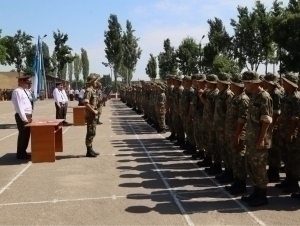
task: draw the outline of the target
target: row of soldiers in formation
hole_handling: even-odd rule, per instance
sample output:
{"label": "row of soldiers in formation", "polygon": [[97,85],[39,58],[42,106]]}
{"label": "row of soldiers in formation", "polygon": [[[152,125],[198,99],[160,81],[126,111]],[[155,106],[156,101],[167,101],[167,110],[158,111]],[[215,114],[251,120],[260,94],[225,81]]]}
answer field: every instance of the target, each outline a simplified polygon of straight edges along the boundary
{"label": "row of soldiers in formation", "polygon": [[[253,184],[253,192],[248,196],[242,196],[241,200],[248,203],[251,208],[268,204],[266,189],[268,183],[279,182],[275,187],[281,189],[284,193],[291,194],[292,198],[300,199],[298,181],[300,174],[300,136],[297,136],[300,113],[300,94],[298,90],[298,76],[292,72],[283,76],[281,82],[275,74],[269,73],[264,76],[259,76],[256,72],[247,71],[242,74],[230,75],[226,73],[204,75],[200,74],[190,76],[186,76],[182,79],[171,75],[167,76],[167,84],[158,84],[142,81],[141,85],[124,88],[120,92],[122,101],[135,108],[139,113],[145,113],[144,117],[155,124],[159,124],[160,132],[165,130],[165,121],[172,135],[166,138],[185,149],[184,154],[191,154],[193,159],[201,159],[197,164],[200,168],[204,167],[209,175],[213,175],[222,184],[232,183],[224,188],[233,195],[239,195],[246,192],[246,179],[248,174]],[[283,161],[286,176],[284,180],[280,182],[279,170]],[[221,165],[223,161],[225,169],[223,172]]]}
{"label": "row of soldiers in formation", "polygon": [[0,101],[7,101],[11,100],[13,90],[11,89],[0,89]]}

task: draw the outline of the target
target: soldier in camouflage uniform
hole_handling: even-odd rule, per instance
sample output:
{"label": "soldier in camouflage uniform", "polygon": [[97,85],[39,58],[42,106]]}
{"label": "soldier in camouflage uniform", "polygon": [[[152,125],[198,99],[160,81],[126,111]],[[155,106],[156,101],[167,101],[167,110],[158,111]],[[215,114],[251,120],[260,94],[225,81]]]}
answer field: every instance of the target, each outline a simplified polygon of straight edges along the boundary
{"label": "soldier in camouflage uniform", "polygon": [[103,100],[102,88],[102,84],[99,82],[97,82],[96,93],[98,99],[97,102],[97,112],[98,110],[97,119],[97,123],[98,125],[103,124],[100,121],[100,117],[102,113],[102,108],[103,104],[102,100]]}
{"label": "soldier in camouflage uniform", "polygon": [[96,90],[96,84],[99,77],[94,75],[91,75],[87,77],[87,88],[84,94],[83,102],[86,107],[86,112],[87,132],[85,142],[87,149],[86,157],[95,157],[100,154],[99,153],[94,151],[92,146],[93,140],[96,134],[96,130],[97,120],[96,118],[98,113],[97,108],[97,102],[98,100]]}
{"label": "soldier in camouflage uniform", "polygon": [[195,78],[193,81],[194,94],[193,99],[193,115],[194,133],[194,137],[198,151],[197,153],[192,156],[192,159],[204,159],[204,133],[206,134],[204,130],[203,129],[202,120],[203,122],[203,111],[204,105],[200,99],[200,95],[204,92],[205,86],[205,82],[206,76],[203,74],[197,74],[196,76],[195,74]]}
{"label": "soldier in camouflage uniform", "polygon": [[273,129],[272,146],[269,150],[268,157],[268,163],[269,167],[268,172],[268,179],[269,183],[272,182],[277,182],[280,180],[279,175],[280,164],[281,162],[279,146],[278,139],[278,127],[277,122],[281,112],[281,100],[283,96],[284,93],[280,90],[277,87],[278,78],[273,73],[269,73],[261,79],[263,79],[263,86],[265,90],[269,93],[272,99],[273,103],[273,114],[271,128]]}
{"label": "soldier in camouflage uniform", "polygon": [[172,107],[173,106],[171,110],[173,114],[173,120],[172,118],[173,126],[177,135],[177,141],[173,145],[180,146],[185,144],[185,136],[183,122],[180,113],[181,109],[180,101],[182,97],[183,91],[184,89],[182,85],[183,80],[180,78],[176,78],[176,80],[174,86],[172,97],[173,103]]}
{"label": "soldier in camouflage uniform", "polygon": [[158,111],[158,120],[159,128],[158,132],[161,133],[166,133],[165,117],[166,115],[166,97],[165,92],[164,94],[165,89],[163,85],[159,85],[158,88],[159,89],[158,92],[159,92],[158,95],[157,105]]}
{"label": "soldier in camouflage uniform", "polygon": [[249,98],[246,94],[244,90],[244,85],[241,79],[241,74],[234,74],[231,79],[231,89],[234,95],[229,104],[226,112],[225,127],[226,142],[228,143],[229,156],[232,160],[232,164],[233,172],[235,180],[231,186],[225,186],[225,190],[229,191],[233,195],[237,195],[246,192],[246,181],[247,175],[245,163],[245,153],[246,149],[245,140],[245,136],[246,128],[245,128],[247,117],[248,112]]}
{"label": "soldier in camouflage uniform", "polygon": [[167,78],[167,83],[166,96],[167,100],[166,105],[166,122],[168,126],[171,133],[171,135],[165,139],[172,141],[176,139],[176,136],[175,129],[173,126],[171,109],[173,108],[173,102],[172,95],[174,87],[173,80],[174,82],[174,77],[173,75],[169,75]]}
{"label": "soldier in camouflage uniform", "polygon": [[285,95],[282,100],[281,113],[278,120],[278,134],[277,138],[279,141],[279,148],[286,155],[285,162],[285,170],[286,176],[285,180],[280,183],[274,186],[278,188],[282,188],[284,193],[289,193],[298,192],[299,188],[298,182],[299,174],[299,144],[297,143],[298,125],[299,116],[300,110],[299,106],[300,100],[300,94],[297,90],[298,86],[298,77],[292,73],[288,73],[283,79],[283,86],[285,90]]}
{"label": "soldier in camouflage uniform", "polygon": [[264,91],[262,87],[262,82],[259,78],[259,75],[255,72],[247,71],[243,73],[242,79],[245,83],[245,87],[252,95],[249,104],[247,120],[245,142],[246,140],[246,165],[248,173],[253,183],[254,187],[253,193],[248,196],[243,196],[241,200],[248,203],[249,206],[256,207],[268,204],[268,200],[266,194],[266,190],[268,182],[266,166],[268,158],[268,149],[270,148],[272,139],[272,131],[268,130],[269,127],[272,122],[273,108],[272,99],[268,92]]}
{"label": "soldier in camouflage uniform", "polygon": [[217,87],[219,91],[216,101],[214,112],[214,119],[213,124],[217,139],[217,145],[218,147],[214,157],[214,166],[213,171],[210,171],[211,175],[222,173],[221,163],[223,158],[225,165],[225,169],[224,173],[215,177],[222,183],[227,183],[232,182],[234,178],[233,176],[232,161],[229,157],[226,140],[225,135],[225,124],[226,112],[229,104],[234,94],[232,92],[229,87],[230,83],[230,75],[226,73],[220,73],[218,76]]}
{"label": "soldier in camouflage uniform", "polygon": [[204,105],[203,112],[203,128],[208,134],[208,141],[205,148],[205,157],[203,161],[196,162],[199,167],[210,167],[205,170],[208,171],[213,170],[212,158],[215,155],[217,147],[216,134],[213,128],[213,120],[214,114],[215,104],[219,91],[217,88],[217,76],[213,74],[211,74],[206,76],[206,84],[208,91],[201,94],[200,98]]}

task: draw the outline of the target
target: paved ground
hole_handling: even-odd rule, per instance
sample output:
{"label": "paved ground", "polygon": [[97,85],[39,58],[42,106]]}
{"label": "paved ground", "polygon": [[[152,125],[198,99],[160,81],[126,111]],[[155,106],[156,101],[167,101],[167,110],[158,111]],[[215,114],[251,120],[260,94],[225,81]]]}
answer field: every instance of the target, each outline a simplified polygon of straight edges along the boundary
{"label": "paved ground", "polygon": [[[13,110],[11,102],[0,102],[0,225],[14,225],[25,224],[36,225],[55,224],[74,225],[80,224],[89,225],[227,225],[295,225],[300,224],[300,201],[293,200],[273,188],[271,183],[269,191],[270,205],[257,209],[247,208],[239,202],[239,198],[231,197],[211,178],[198,168],[188,159],[181,155],[181,151],[176,149],[162,136],[158,134],[137,115],[119,101],[111,101],[103,110],[102,120],[103,124],[97,127],[97,137],[94,142],[94,147],[102,153],[98,158],[92,159],[85,158],[85,149],[84,145],[85,127],[64,127],[64,152],[57,154],[57,159],[55,163],[43,163],[35,164],[14,159],[16,146],[17,132],[13,116]],[[54,117],[54,105],[52,101],[42,101],[37,103],[33,118]],[[68,121],[72,123],[72,108],[68,112]]]}

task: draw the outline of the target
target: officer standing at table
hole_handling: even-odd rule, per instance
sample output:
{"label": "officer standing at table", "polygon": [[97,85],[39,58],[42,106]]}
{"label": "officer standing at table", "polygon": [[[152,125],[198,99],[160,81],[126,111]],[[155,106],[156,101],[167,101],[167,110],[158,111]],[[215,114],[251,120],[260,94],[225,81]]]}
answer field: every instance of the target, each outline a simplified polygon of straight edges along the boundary
{"label": "officer standing at table", "polygon": [[56,113],[56,119],[64,119],[65,113],[65,103],[66,101],[62,92],[62,89],[63,87],[61,82],[57,82],[56,84],[56,88],[53,91],[53,95],[55,103]]}
{"label": "officer standing at table", "polygon": [[30,76],[25,76],[23,77],[17,77],[18,81],[18,87],[13,91],[12,96],[12,102],[14,106],[16,114],[15,113],[15,118],[18,130],[19,131],[17,143],[17,153],[16,155],[17,159],[30,159],[30,155],[26,152],[28,145],[30,137],[30,129],[29,127],[25,127],[25,125],[32,122],[32,112],[33,110],[31,101],[26,92],[26,89],[28,89],[28,84]]}

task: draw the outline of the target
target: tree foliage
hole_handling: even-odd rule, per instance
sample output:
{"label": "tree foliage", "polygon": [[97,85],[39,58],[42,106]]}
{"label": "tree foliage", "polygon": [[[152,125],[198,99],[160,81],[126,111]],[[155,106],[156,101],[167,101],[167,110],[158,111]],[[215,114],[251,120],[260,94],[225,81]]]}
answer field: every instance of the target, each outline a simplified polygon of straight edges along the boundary
{"label": "tree foliage", "polygon": [[50,60],[52,65],[52,68],[51,72],[55,75],[53,76],[57,76],[58,71],[57,67],[58,69],[58,66],[56,54],[55,49],[53,52]]}
{"label": "tree foliage", "polygon": [[[70,63],[68,63],[68,75],[69,77],[68,78],[70,82],[73,80],[73,73],[74,69],[73,65],[74,61]],[[72,57],[72,56],[73,55],[69,56]]]}
{"label": "tree foliage", "polygon": [[164,52],[161,52],[158,56],[159,75],[161,79],[165,80],[167,75],[170,74],[177,74],[177,68],[178,66],[176,60],[176,55],[175,48],[171,46],[171,43],[169,38],[163,41],[165,42],[163,44],[164,48]]}
{"label": "tree foliage", "polygon": [[74,60],[74,73],[75,81],[79,82],[79,77],[81,73],[82,69],[82,63],[81,59],[79,55],[75,53]]}
{"label": "tree foliage", "polygon": [[228,57],[228,56],[223,55],[219,55],[215,57],[213,64],[212,64],[210,73],[217,74],[221,74],[219,73],[223,72],[231,74],[237,73],[240,71],[238,66],[236,62]]}
{"label": "tree foliage", "polygon": [[147,65],[145,69],[146,73],[151,80],[152,80],[156,79],[157,75],[157,64],[156,57],[153,56],[153,54],[150,54],[150,59],[148,61]]}
{"label": "tree foliage", "polygon": [[109,75],[103,75],[103,76],[100,80],[100,81],[104,87],[111,86],[112,84],[111,76]]}
{"label": "tree foliage", "polygon": [[6,63],[6,49],[4,44],[3,43],[3,38],[1,38],[1,35],[2,31],[0,28],[0,64],[1,64],[5,65]]}
{"label": "tree foliage", "polygon": [[89,74],[89,61],[88,57],[87,52],[85,49],[81,48],[81,60],[82,64],[81,62],[82,68],[83,80],[86,81],[86,79]]}
{"label": "tree foliage", "polygon": [[200,54],[199,50],[199,46],[193,38],[190,37],[186,37],[188,38],[183,39],[176,52],[178,67],[181,72],[185,75],[190,75],[198,73],[198,65]]}
{"label": "tree foliage", "polygon": [[17,71],[19,73],[25,69],[25,62],[26,56],[31,49],[32,41],[32,36],[20,30],[18,30],[16,34],[13,36],[7,36],[2,39],[2,42],[6,49],[6,62],[9,66],[10,65],[14,64]]}
{"label": "tree foliage", "polygon": [[53,35],[55,47],[54,50],[56,54],[57,65],[58,75],[61,78],[66,77],[65,74],[63,74],[65,71],[65,66],[69,63],[70,63],[75,59],[69,54],[71,54],[72,48],[65,44],[68,40],[68,34],[61,33],[59,29],[57,32],[53,32]]}
{"label": "tree foliage", "polygon": [[127,69],[127,77],[126,81],[130,82],[129,78],[132,78],[134,72],[136,68],[137,62],[141,55],[142,51],[138,44],[139,38],[136,38],[134,35],[135,30],[132,29],[132,25],[130,21],[126,20],[126,32],[124,32],[122,40],[123,42],[123,54],[122,63]]}
{"label": "tree foliage", "polygon": [[48,45],[44,42],[42,42],[42,45],[43,59],[45,71],[46,76],[47,75],[51,74],[52,70],[53,72],[53,67],[52,67],[50,54]]}

